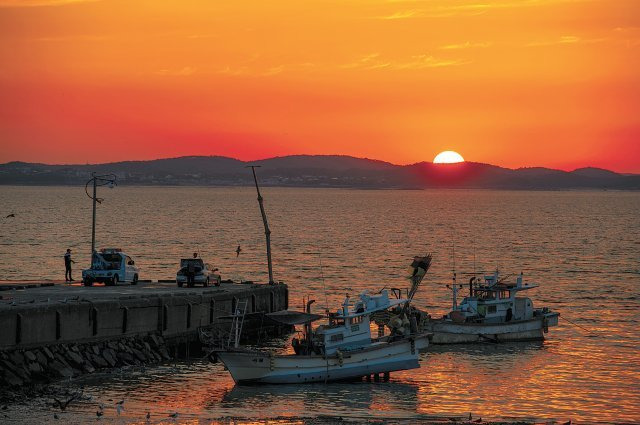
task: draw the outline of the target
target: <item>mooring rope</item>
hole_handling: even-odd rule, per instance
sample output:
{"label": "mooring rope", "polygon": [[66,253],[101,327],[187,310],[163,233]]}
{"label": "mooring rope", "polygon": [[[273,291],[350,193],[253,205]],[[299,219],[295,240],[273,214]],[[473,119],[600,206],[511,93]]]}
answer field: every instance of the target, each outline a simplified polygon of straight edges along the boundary
{"label": "mooring rope", "polygon": [[584,330],[591,333],[594,332],[594,331],[580,325],[570,320],[563,315],[558,316],[565,320],[571,324]]}

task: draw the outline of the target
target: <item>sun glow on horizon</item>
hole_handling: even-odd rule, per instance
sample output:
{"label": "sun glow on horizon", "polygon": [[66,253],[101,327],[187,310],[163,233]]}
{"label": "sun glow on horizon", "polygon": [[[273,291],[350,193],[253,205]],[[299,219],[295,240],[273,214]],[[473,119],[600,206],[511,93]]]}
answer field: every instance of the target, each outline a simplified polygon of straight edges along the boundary
{"label": "sun glow on horizon", "polygon": [[435,156],[433,163],[436,164],[448,164],[464,162],[464,158],[458,153],[454,151],[444,151]]}

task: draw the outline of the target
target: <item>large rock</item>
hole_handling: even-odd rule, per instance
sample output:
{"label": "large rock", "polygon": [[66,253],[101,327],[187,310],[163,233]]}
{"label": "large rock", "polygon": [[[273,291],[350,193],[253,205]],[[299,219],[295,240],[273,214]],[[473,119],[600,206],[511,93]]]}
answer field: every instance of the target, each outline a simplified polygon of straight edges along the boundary
{"label": "large rock", "polygon": [[105,368],[109,367],[109,365],[105,359],[98,355],[93,354],[95,355],[91,355],[91,361],[94,366],[101,368]]}
{"label": "large rock", "polygon": [[166,348],[165,347],[161,347],[160,349],[160,353],[164,360],[170,360],[171,358],[171,357],[168,352]]}
{"label": "large rock", "polygon": [[28,371],[33,374],[39,374],[43,372],[43,369],[38,362],[32,362],[28,364]]}
{"label": "large rock", "polygon": [[72,377],[74,373],[72,369],[67,365],[63,364],[60,360],[56,359],[50,365],[50,370],[55,377],[65,378]]}
{"label": "large rock", "polygon": [[114,367],[117,363],[117,359],[116,354],[111,348],[108,348],[103,351],[102,355],[104,359],[109,365],[110,367]]}
{"label": "large rock", "polygon": [[25,353],[24,354],[27,359],[32,362],[36,361],[36,355],[31,351],[25,351]]}
{"label": "large rock", "polygon": [[25,360],[24,355],[17,350],[15,350],[9,355],[9,359],[17,366],[20,366],[24,364]]}
{"label": "large rock", "polygon": [[46,347],[42,347],[42,350],[45,355],[46,355],[49,360],[54,360],[55,356],[54,355],[49,348],[45,346]]}
{"label": "large rock", "polygon": [[139,350],[135,348],[132,348],[133,355],[139,360],[142,362],[146,362],[147,359],[145,355]]}
{"label": "large rock", "polygon": [[23,385],[24,381],[20,378],[8,370],[4,370],[4,382],[10,386],[18,387]]}
{"label": "large rock", "polygon": [[121,352],[117,354],[117,356],[123,363],[127,365],[131,365],[135,364],[133,356],[130,354],[125,352]]}
{"label": "large rock", "polygon": [[81,355],[76,352],[72,351],[68,351],[65,355],[65,357],[69,360],[72,365],[81,368],[85,362]]}
{"label": "large rock", "polygon": [[48,363],[48,361],[47,356],[40,351],[37,351],[36,353],[36,357],[37,361],[41,366],[46,367]]}
{"label": "large rock", "polygon": [[159,337],[154,334],[150,335],[150,337],[153,344],[157,347],[158,347],[161,345],[160,341],[160,337]]}

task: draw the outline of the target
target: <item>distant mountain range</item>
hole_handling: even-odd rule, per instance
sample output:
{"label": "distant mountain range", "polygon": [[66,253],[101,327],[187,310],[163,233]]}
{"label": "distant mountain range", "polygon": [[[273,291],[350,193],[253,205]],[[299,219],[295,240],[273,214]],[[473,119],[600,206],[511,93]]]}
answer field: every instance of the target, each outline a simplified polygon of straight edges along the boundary
{"label": "distant mountain range", "polygon": [[455,164],[436,164],[425,162],[408,165],[395,165],[387,162],[346,156],[324,155],[295,155],[248,162],[222,156],[194,156],[144,161],[130,161],[88,165],[53,165],[19,162],[0,163],[0,185],[83,185],[90,177],[91,172],[117,174],[119,184],[130,185],[196,185],[239,186],[252,184],[251,174],[245,167],[250,164],[261,165],[259,175],[261,184],[268,186],[370,188],[374,189],[475,188],[500,189],[611,189],[640,190],[640,175],[621,174],[599,168],[582,168],[569,172],[545,168],[528,168],[510,169],[481,163],[467,162]]}

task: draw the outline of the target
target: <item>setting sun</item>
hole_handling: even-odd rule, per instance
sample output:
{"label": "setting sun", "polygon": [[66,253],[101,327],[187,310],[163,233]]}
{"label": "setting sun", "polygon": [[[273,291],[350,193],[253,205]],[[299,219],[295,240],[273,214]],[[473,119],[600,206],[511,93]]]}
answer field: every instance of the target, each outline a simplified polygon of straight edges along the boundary
{"label": "setting sun", "polygon": [[433,163],[440,164],[444,164],[457,163],[464,162],[464,158],[461,155],[454,151],[443,151],[434,158]]}

